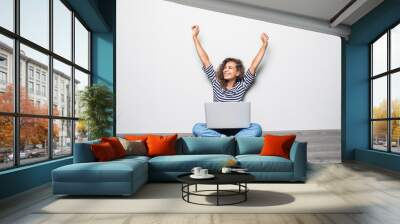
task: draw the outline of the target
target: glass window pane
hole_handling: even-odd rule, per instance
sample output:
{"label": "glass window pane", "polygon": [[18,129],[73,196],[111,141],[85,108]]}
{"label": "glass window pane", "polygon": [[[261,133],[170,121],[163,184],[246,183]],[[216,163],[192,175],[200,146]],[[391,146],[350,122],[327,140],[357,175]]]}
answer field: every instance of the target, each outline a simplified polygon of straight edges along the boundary
{"label": "glass window pane", "polygon": [[71,61],[71,52],[72,44],[71,46],[72,24],[71,25],[72,12],[59,0],[53,0],[53,18],[54,16],[53,25],[53,51]]}
{"label": "glass window pane", "polygon": [[391,75],[391,116],[394,117],[400,117],[400,72],[398,72],[396,73]]}
{"label": "glass window pane", "polygon": [[372,63],[373,70],[373,74],[374,76],[378,74],[380,74],[387,71],[387,34],[385,34],[376,41],[372,46],[373,50],[372,54],[373,65]]}
{"label": "glass window pane", "polygon": [[14,89],[13,56],[13,40],[2,35],[0,35],[0,112],[14,112]]}
{"label": "glass window pane", "polygon": [[53,132],[52,136],[53,140],[53,157],[59,157],[69,155],[73,154],[72,153],[72,121],[70,120],[53,120]]}
{"label": "glass window pane", "polygon": [[53,115],[67,117],[72,117],[72,85],[71,66],[65,64],[59,61],[54,59],[53,62]]}
{"label": "glass window pane", "polygon": [[85,87],[89,85],[89,75],[80,71],[80,70],[75,69],[75,117],[80,117],[81,112],[80,101],[80,96],[81,92],[85,89]]}
{"label": "glass window pane", "polygon": [[391,142],[392,140],[391,151],[393,152],[400,153],[400,120],[395,120],[391,121]]}
{"label": "glass window pane", "polygon": [[89,48],[89,33],[86,29],[80,22],[76,17],[75,20],[75,63],[86,69],[89,69]]}
{"label": "glass window pane", "polygon": [[75,122],[75,143],[79,142],[83,142],[88,141],[88,131],[86,123],[84,120],[79,120]]}
{"label": "glass window pane", "polygon": [[373,100],[373,113],[372,118],[387,118],[387,77],[385,76],[373,80],[373,94],[372,92]]}
{"label": "glass window pane", "polygon": [[21,43],[20,64],[20,107],[21,113],[30,114],[34,114],[47,115],[48,113],[49,98],[48,89],[48,66],[49,58],[48,56],[22,44]]}
{"label": "glass window pane", "polygon": [[7,29],[11,31],[14,31],[13,25],[14,9],[13,5],[14,0],[1,0],[0,3],[0,7],[1,11],[0,16],[0,26]]}
{"label": "glass window pane", "polygon": [[49,41],[49,0],[20,0],[20,34],[27,39],[43,47],[48,49]]}
{"label": "glass window pane", "polygon": [[14,163],[13,148],[13,118],[9,116],[0,116],[0,166],[0,170],[3,169],[7,168],[12,167]]}
{"label": "glass window pane", "polygon": [[373,149],[381,150],[383,151],[387,151],[387,121],[373,121],[372,124],[372,133],[373,145]]}
{"label": "glass window pane", "polygon": [[32,163],[49,159],[48,146],[48,119],[39,118],[21,117],[20,120],[20,164],[25,164]]}
{"label": "glass window pane", "polygon": [[400,24],[391,30],[391,69],[394,69],[400,67]]}

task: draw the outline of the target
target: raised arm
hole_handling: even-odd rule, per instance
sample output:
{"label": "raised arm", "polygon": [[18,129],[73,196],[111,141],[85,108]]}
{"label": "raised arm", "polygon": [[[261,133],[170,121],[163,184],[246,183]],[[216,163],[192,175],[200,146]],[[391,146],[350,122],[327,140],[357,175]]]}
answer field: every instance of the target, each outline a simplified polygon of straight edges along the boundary
{"label": "raised arm", "polygon": [[198,38],[199,31],[199,27],[198,25],[194,25],[193,27],[192,25],[192,35],[193,39],[197,52],[198,55],[204,67],[207,68],[211,63],[207,54],[201,45],[201,44]]}
{"label": "raised arm", "polygon": [[249,68],[250,73],[254,75],[255,75],[256,70],[262,59],[265,53],[266,49],[268,46],[268,42],[269,38],[267,34],[266,33],[262,33],[261,36],[262,45],[257,54],[253,60]]}

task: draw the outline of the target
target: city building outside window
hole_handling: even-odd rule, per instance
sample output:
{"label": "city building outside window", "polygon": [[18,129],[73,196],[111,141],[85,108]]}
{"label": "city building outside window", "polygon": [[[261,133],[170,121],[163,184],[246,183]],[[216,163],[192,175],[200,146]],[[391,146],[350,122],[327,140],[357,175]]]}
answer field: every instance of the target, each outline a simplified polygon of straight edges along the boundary
{"label": "city building outside window", "polygon": [[41,93],[40,88],[40,84],[36,84],[36,95],[40,95]]}
{"label": "city building outside window", "polygon": [[0,54],[0,67],[5,67],[3,68],[7,67],[7,57],[4,55]]}
{"label": "city building outside window", "polygon": [[40,70],[37,69],[36,72],[36,80],[39,81],[40,81]]}
{"label": "city building outside window", "polygon": [[[8,10],[14,21],[19,21],[16,28],[5,26],[2,19],[6,17],[0,17],[0,26],[8,31],[0,30],[0,83],[4,83],[3,88],[0,84],[0,122],[3,128],[0,137],[0,170],[12,168],[66,156],[72,155],[74,142],[87,140],[87,132],[85,124],[79,121],[79,115],[71,105],[79,105],[79,92],[89,85],[90,75],[90,33],[85,24],[76,16],[74,11],[62,0],[21,0],[15,9],[19,13],[14,13],[13,1],[7,1],[10,7],[2,7],[1,11]],[[18,63],[13,60],[16,53],[18,57],[19,73],[14,74],[14,69]],[[19,88],[15,87],[14,75],[19,79]],[[14,105],[21,109],[18,113],[14,111]],[[57,104],[61,96],[62,107]],[[50,80],[54,82],[50,90]],[[14,127],[19,131],[14,134]],[[20,94],[14,94],[17,89]],[[69,88],[73,85],[77,88]],[[50,105],[52,99],[54,105]],[[31,133],[37,133],[34,137]],[[38,10],[43,13],[37,14]]]}
{"label": "city building outside window", "polygon": [[34,92],[34,85],[32,81],[29,81],[28,84],[29,94],[33,94]]}
{"label": "city building outside window", "polygon": [[33,80],[34,78],[34,71],[32,66],[29,66],[29,72],[28,70],[29,75],[29,79]]}
{"label": "city building outside window", "polygon": [[42,82],[46,82],[46,75],[48,74],[42,73]]}
{"label": "city building outside window", "polygon": [[7,84],[7,75],[4,71],[0,71],[0,84],[5,85]]}
{"label": "city building outside window", "polygon": [[3,54],[0,54],[0,86],[1,84],[0,88],[4,91],[6,87],[7,83],[7,56]]}

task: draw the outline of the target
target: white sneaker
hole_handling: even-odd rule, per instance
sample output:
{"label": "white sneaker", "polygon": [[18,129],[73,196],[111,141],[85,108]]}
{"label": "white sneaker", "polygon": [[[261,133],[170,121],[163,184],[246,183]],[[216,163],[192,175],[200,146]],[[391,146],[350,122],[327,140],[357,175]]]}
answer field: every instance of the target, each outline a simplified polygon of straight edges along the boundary
{"label": "white sneaker", "polygon": [[224,134],[221,134],[220,138],[221,137],[228,137]]}

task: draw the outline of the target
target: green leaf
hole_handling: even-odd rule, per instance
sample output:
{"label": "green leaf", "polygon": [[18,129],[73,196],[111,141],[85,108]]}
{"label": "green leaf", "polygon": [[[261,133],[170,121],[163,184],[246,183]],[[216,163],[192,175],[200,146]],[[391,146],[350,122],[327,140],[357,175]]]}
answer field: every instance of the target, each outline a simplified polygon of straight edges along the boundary
{"label": "green leaf", "polygon": [[82,91],[80,93],[80,105],[79,105],[82,109],[82,119],[86,122],[88,129],[89,135],[89,139],[95,139],[109,135],[106,130],[112,126],[113,103],[113,95],[109,88],[104,85],[100,84],[96,84],[89,87],[87,87]]}

